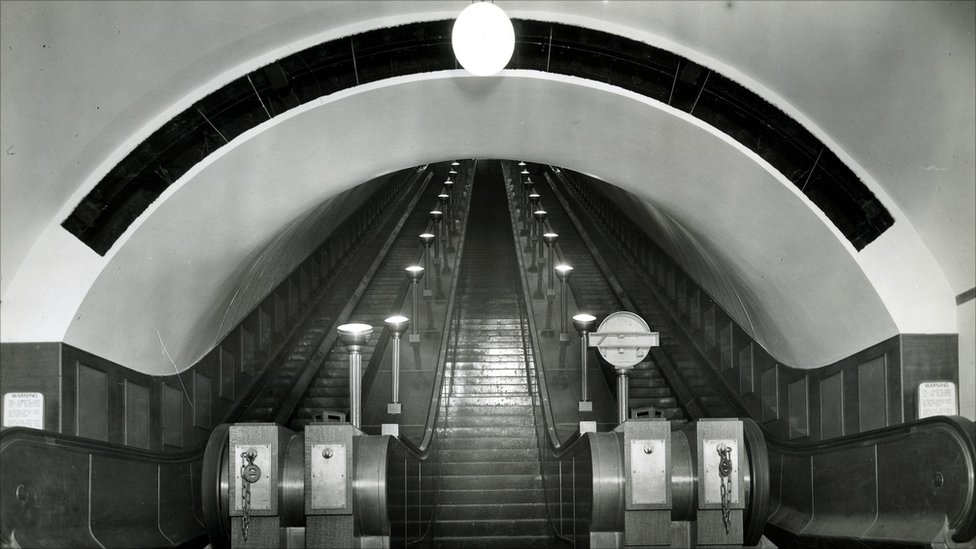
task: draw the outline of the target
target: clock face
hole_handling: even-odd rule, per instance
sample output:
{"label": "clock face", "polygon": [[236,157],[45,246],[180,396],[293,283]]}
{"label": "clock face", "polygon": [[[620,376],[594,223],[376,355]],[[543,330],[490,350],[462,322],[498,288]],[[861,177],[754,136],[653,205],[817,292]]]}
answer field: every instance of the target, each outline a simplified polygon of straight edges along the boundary
{"label": "clock face", "polygon": [[[651,334],[648,324],[637,314],[627,311],[618,311],[609,315],[603,320],[595,333],[598,337],[602,334],[627,334],[626,338],[631,339]],[[616,368],[627,368],[632,367],[644,360],[649,352],[650,346],[634,347],[630,341],[626,347],[613,347],[612,338],[607,337],[598,348],[601,356],[610,364]]]}

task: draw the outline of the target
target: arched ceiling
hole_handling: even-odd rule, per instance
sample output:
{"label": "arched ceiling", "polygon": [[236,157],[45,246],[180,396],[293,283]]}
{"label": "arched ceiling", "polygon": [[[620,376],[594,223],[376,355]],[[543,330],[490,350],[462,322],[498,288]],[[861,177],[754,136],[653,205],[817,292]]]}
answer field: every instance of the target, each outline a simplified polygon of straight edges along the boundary
{"label": "arched ceiling", "polygon": [[[2,336],[4,341],[63,340],[145,372],[164,373],[158,341],[164,337],[182,367],[192,363],[219,334],[185,330],[219,307],[242,264],[296,216],[349,187],[395,169],[453,157],[512,157],[563,165],[619,185],[664,210],[709,246],[755,303],[775,355],[800,367],[821,365],[899,332],[954,332],[954,297],[974,285],[974,142],[976,138],[973,3],[652,3],[612,2],[499,2],[512,16],[569,23],[616,33],[672,50],[734,78],[802,122],[844,159],[892,212],[897,223],[862,252],[855,252],[816,208],[751,153],[694,120],[599,83],[521,72],[481,81],[457,72],[398,79],[357,88],[299,108],[248,132],[192,170],[162,196],[102,259],[60,228],[60,222],[109,169],[166,120],[226,82],[297,49],[356,32],[410,21],[452,18],[468,2],[228,3],[1,3],[3,77],[0,81],[2,172]],[[214,218],[212,204],[221,204],[222,218]]]}

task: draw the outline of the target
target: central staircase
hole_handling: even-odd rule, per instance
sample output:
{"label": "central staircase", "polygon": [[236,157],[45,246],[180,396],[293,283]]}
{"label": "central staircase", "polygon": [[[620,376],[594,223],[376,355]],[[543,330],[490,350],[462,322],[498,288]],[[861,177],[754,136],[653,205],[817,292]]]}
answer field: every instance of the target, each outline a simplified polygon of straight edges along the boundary
{"label": "central staircase", "polygon": [[524,324],[516,259],[510,225],[498,221],[508,216],[505,191],[499,163],[480,161],[476,172],[472,201],[479,206],[472,209],[456,298],[458,316],[452,332],[452,352],[448,355],[446,389],[438,417],[440,454],[439,496],[433,531],[433,546],[446,548],[549,547],[554,541],[549,532],[532,400],[524,351]]}

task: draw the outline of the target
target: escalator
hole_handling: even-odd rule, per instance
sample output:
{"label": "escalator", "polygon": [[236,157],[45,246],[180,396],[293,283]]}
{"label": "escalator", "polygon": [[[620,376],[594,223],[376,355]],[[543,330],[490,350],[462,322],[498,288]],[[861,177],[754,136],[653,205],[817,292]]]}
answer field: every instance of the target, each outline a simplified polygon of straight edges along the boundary
{"label": "escalator", "polygon": [[[87,547],[110,546],[151,547],[207,545],[200,495],[204,446],[165,452],[144,450],[63,434],[19,428],[4,428],[0,440],[0,460],[3,472],[0,482],[0,540],[6,546],[56,546]],[[326,358],[321,346],[330,347],[335,325],[344,320],[366,291],[362,287],[379,270],[382,275],[375,287],[377,296],[369,295],[364,301],[381,302],[390,309],[396,298],[382,266],[403,261],[405,255],[417,255],[416,216],[425,216],[441,187],[429,184],[434,171],[421,167],[406,174],[405,185],[398,184],[399,196],[391,196],[374,225],[349,232],[360,236],[341,244],[355,247],[358,254],[337,260],[331,278],[312,297],[304,315],[293,320],[294,327],[253,383],[252,388],[239,397],[225,421],[262,422],[284,421],[295,408],[302,393],[292,394],[309,383],[318,365]],[[397,283],[403,282],[402,266],[397,273]],[[409,235],[396,240],[407,228]],[[340,401],[330,408],[343,408]]]}
{"label": "escalator", "polygon": [[507,216],[507,197],[498,161],[479,161],[471,200],[479,206],[471,212],[465,253],[461,261],[456,301],[457,315],[453,324],[443,399],[437,416],[440,448],[439,498],[433,530],[433,547],[547,547],[551,545],[540,467],[532,392],[525,355],[525,316],[511,230],[502,220]]}
{"label": "escalator", "polygon": [[[663,417],[673,420],[686,420],[701,417],[734,417],[739,415],[731,405],[719,397],[700,369],[676,339],[673,330],[647,292],[626,290],[641,287],[641,270],[625,262],[626,258],[616,250],[616,244],[596,228],[579,203],[573,203],[564,186],[556,185],[550,173],[536,184],[536,188],[546,193],[545,207],[552,225],[557,231],[562,252],[574,267],[574,276],[571,285],[580,308],[600,318],[614,311],[629,310],[638,313],[656,331],[660,332],[661,346],[652,350],[648,359],[637,365],[630,375],[630,409],[651,408],[661,412]],[[682,398],[675,395],[675,384],[680,384],[684,394]]]}
{"label": "escalator", "polygon": [[[602,316],[623,308],[637,312],[662,334],[662,344],[630,376],[630,409],[658,409],[668,421],[629,422],[620,428],[581,432],[575,407],[577,370],[566,365],[576,342],[562,343],[540,320],[553,301],[532,295],[534,275],[527,275],[524,213],[499,161],[475,162],[471,211],[462,223],[447,294],[438,303],[440,331],[424,332],[432,373],[406,397],[424,405],[419,437],[362,433],[348,425],[311,421],[318,413],[348,410],[348,356],[331,326],[350,319],[374,326],[362,360],[369,376],[389,366],[383,318],[404,304],[408,289],[402,269],[420,258],[416,234],[429,227],[427,213],[441,187],[431,184],[411,199],[401,218],[385,220],[399,232],[365,252],[374,258],[365,277],[327,312],[313,312],[280,370],[250,399],[239,424],[265,430],[269,421],[307,431],[282,436],[278,517],[251,516],[252,547],[264,527],[280,545],[487,547],[616,546],[646,543],[656,523],[675,547],[697,543],[690,526],[703,507],[704,464],[694,449],[703,427],[694,420],[744,416],[743,407],[719,389],[633,264],[613,240],[597,228],[580,199],[556,178],[537,183],[552,229],[560,234],[557,255],[577,269],[570,284],[575,306]],[[864,540],[865,544],[947,545],[972,539],[976,529],[973,424],[960,418],[935,418],[816,443],[788,443],[764,434],[756,422],[743,420],[742,497],[735,511],[743,538],[754,544],[763,533],[783,546],[822,547]],[[209,542],[200,536],[200,522],[211,521],[213,547],[229,546],[234,470],[226,425],[211,440],[211,459],[201,465],[200,449],[162,454],[20,428],[3,432],[0,449],[4,467],[1,510],[4,542],[41,546],[169,546]],[[630,507],[634,471],[625,468],[635,437],[645,441],[659,436],[673,444],[668,508]],[[331,457],[321,433],[344,429],[350,455],[348,509],[316,511],[309,491],[310,459]],[[595,396],[593,418],[611,396],[611,383]],[[577,431],[560,437],[556,429],[567,424]],[[110,498],[127,489],[139,497]],[[195,495],[210,493],[203,505]]]}
{"label": "escalator", "polygon": [[[870,546],[947,544],[969,541],[976,535],[976,493],[973,473],[976,456],[974,424],[966,419],[938,417],[817,442],[798,443],[781,440],[775,433],[763,432],[768,462],[755,469],[764,477],[751,480],[769,484],[769,510],[763,510],[761,519],[770,538],[782,547],[837,547],[855,542]],[[601,303],[587,300],[591,292],[604,300],[608,287],[623,308],[637,312],[661,333],[661,346],[651,354],[689,419],[716,417],[749,417],[748,408],[722,388],[720,381],[672,315],[678,313],[664,306],[634,257],[640,254],[598,227],[594,217],[558,170],[546,170],[544,188],[553,196],[545,204],[567,257],[571,256],[576,268],[591,275],[576,278],[574,291],[579,303]],[[601,213],[623,225],[628,222],[621,212],[608,210]],[[684,421],[679,413],[665,409],[673,423]],[[947,474],[956,480],[950,487],[945,479]],[[758,417],[755,429],[762,429]]]}
{"label": "escalator", "polygon": [[[384,320],[402,307],[410,283],[404,275],[404,267],[418,263],[419,244],[418,235],[424,232],[430,222],[428,212],[437,202],[437,195],[443,190],[440,185],[430,184],[418,194],[419,200],[397,230],[397,235],[369,279],[353,281],[360,286],[345,295],[356,295],[356,303],[350,310],[344,311],[344,319],[364,323],[373,327],[372,335],[362,352],[362,361],[364,365],[370,364],[377,349],[382,352],[389,335],[385,330]],[[323,345],[324,354],[310,382],[304,384],[307,388],[287,424],[292,430],[299,431],[316,417],[329,412],[345,413],[349,408],[349,384],[348,353],[342,342],[333,337],[327,340],[332,345]],[[364,257],[376,257],[378,250],[363,249]]]}

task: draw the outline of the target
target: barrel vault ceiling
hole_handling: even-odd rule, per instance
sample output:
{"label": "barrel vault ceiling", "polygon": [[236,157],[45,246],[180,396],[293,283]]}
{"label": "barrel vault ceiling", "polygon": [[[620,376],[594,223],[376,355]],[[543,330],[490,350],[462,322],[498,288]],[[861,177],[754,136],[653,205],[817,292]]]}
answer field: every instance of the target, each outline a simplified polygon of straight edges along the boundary
{"label": "barrel vault ceiling", "polygon": [[956,298],[976,285],[976,113],[976,2],[540,2],[498,1],[511,17],[595,29],[664,48],[735,80],[801,123],[855,173],[891,213],[895,223],[877,239],[858,251],[805,196],[753,152],[703,122],[660,103],[602,82],[532,71],[507,71],[494,78],[475,78],[459,70],[410,75],[356,86],[304,104],[248,130],[189,170],[142,213],[103,256],[62,228],[63,221],[110,170],[157,129],[208,94],[264,65],[316,44],[382,27],[454,18],[469,2],[0,2],[0,313],[2,341],[64,341],[138,370],[162,374],[190,366],[222,335],[221,319],[246,270],[277,236],[345,190],[400,168],[459,157],[514,158],[559,165],[597,177],[634,194],[653,214],[681,227],[738,287],[760,340],[782,361],[802,368],[824,365],[898,333],[954,333],[958,328]]}

